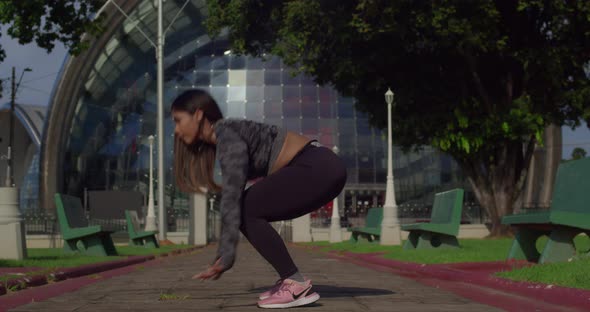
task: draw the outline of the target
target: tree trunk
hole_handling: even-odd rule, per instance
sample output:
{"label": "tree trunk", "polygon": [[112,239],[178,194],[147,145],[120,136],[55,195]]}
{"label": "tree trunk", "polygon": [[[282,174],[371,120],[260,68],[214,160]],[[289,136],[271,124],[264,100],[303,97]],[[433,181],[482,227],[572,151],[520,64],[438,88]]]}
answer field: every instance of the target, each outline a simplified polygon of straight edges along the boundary
{"label": "tree trunk", "polygon": [[482,208],[489,216],[491,224],[489,237],[504,237],[512,234],[510,227],[501,224],[502,217],[513,213],[515,204],[523,189],[534,147],[534,138],[531,137],[526,146],[521,142],[511,141],[492,151],[486,150],[462,158],[458,161],[472,187],[474,193]]}

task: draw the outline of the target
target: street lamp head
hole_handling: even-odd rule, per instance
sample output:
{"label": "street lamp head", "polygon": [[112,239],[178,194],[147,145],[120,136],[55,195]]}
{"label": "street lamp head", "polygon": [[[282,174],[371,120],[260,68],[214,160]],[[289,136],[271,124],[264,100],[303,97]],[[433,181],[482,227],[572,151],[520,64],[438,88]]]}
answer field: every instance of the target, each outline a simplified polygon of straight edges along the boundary
{"label": "street lamp head", "polygon": [[385,94],[385,99],[388,105],[391,105],[393,102],[394,97],[394,93],[388,88],[387,92]]}
{"label": "street lamp head", "polygon": [[28,67],[24,69],[24,72],[32,72],[32,69]]}

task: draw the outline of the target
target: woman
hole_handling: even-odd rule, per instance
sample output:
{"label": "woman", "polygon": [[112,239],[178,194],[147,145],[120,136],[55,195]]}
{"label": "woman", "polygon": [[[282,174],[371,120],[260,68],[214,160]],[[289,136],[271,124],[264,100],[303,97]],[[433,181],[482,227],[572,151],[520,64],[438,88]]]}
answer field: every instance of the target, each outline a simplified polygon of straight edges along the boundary
{"label": "woman", "polygon": [[[311,293],[312,282],[300,274],[281,238],[268,222],[293,219],[312,212],[333,199],[341,192],[346,181],[346,169],[342,161],[328,148],[318,147],[316,141],[275,126],[241,119],[223,119],[219,107],[209,94],[201,90],[189,90],[178,96],[172,104],[171,110],[175,124],[175,151],[174,173],[179,187],[186,192],[221,191],[222,231],[216,258],[212,266],[192,278],[217,279],[234,264],[240,230],[262,257],[274,267],[280,278],[270,290],[260,295],[258,306],[264,308],[282,308],[299,306],[318,301],[318,293]],[[222,185],[218,187],[213,178],[215,157],[219,160],[222,176]],[[264,177],[245,191],[246,180]]]}

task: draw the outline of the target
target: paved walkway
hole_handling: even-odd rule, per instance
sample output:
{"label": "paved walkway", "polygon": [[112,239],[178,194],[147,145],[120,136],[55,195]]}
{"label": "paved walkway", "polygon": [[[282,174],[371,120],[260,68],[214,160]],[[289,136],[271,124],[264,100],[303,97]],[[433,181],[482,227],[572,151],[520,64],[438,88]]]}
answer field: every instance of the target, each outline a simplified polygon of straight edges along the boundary
{"label": "paved walkway", "polygon": [[[45,301],[31,303],[17,308],[10,311],[176,311],[264,311],[256,307],[257,295],[272,285],[277,277],[272,269],[255,251],[248,243],[242,243],[239,248],[237,265],[219,280],[202,282],[190,278],[196,273],[200,271],[212,260],[215,253],[215,245],[205,248],[193,254],[171,257],[154,266],[142,267],[128,274],[106,279],[84,287],[77,291],[55,297]],[[498,309],[471,301],[442,290],[425,286],[412,280],[362,267],[349,263],[325,257],[318,253],[291,245],[290,249],[296,262],[304,274],[314,281],[314,290],[321,295],[321,299],[313,305],[297,309],[297,311],[480,311],[499,311]]]}

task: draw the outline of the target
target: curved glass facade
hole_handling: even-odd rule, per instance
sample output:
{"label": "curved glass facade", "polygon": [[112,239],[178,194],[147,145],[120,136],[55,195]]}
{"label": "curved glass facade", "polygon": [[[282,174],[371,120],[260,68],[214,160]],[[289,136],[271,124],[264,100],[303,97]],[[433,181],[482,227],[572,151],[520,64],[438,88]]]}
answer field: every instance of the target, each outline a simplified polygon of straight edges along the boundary
{"label": "curved glass facade", "polygon": [[[193,27],[202,22],[205,10],[200,0],[188,5],[166,38],[165,61],[165,95],[166,117],[165,124],[167,136],[172,136],[173,127],[169,114],[169,104],[174,97],[186,89],[201,88],[209,91],[219,104],[225,117],[245,118],[278,125],[316,139],[328,147],[338,145],[341,156],[349,167],[349,183],[373,183],[384,180],[384,142],[382,135],[368,126],[367,118],[354,110],[352,99],[340,96],[331,88],[318,86],[307,76],[294,76],[278,57],[256,58],[232,54],[225,38],[213,40],[206,36],[202,27]],[[83,95],[79,100],[67,147],[65,189],[71,193],[78,193],[85,187],[92,189],[104,189],[136,187],[145,178],[148,156],[147,136],[155,134],[156,106],[156,76],[152,46],[133,25],[133,20],[141,20],[140,27],[154,30],[155,12],[150,1],[143,1],[131,14],[131,20],[127,20],[105,46],[85,84]],[[173,139],[166,139],[166,163],[170,174]],[[179,3],[168,1],[165,9],[170,18],[177,12]]]}
{"label": "curved glass facade", "polygon": [[[206,14],[206,2],[193,0],[182,11],[167,33],[165,48],[165,130],[166,196],[172,206],[178,208],[185,204],[184,196],[175,189],[172,176],[173,126],[169,112],[169,104],[180,93],[189,88],[201,88],[209,91],[219,104],[225,117],[244,118],[277,125],[315,139],[327,147],[338,146],[340,155],[348,166],[348,179],[345,195],[346,209],[382,204],[385,187],[386,173],[386,137],[384,133],[369,126],[367,117],[354,109],[354,99],[340,96],[333,88],[317,86],[307,75],[292,76],[290,69],[277,57],[270,55],[258,58],[233,54],[224,35],[214,40],[208,37],[202,23]],[[130,18],[124,21],[109,39],[96,59],[88,76],[79,79],[85,79],[84,88],[76,104],[75,115],[65,148],[64,175],[63,184],[58,189],[81,197],[85,190],[136,190],[147,193],[149,160],[148,136],[156,134],[156,66],[154,48],[138,29],[142,30],[149,38],[156,38],[156,9],[151,1],[141,1],[129,14]],[[420,154],[402,154],[396,149],[394,153],[397,203],[430,200],[427,195],[460,183],[461,177],[451,159],[428,148]],[[165,1],[165,26],[170,23],[185,1]]]}

